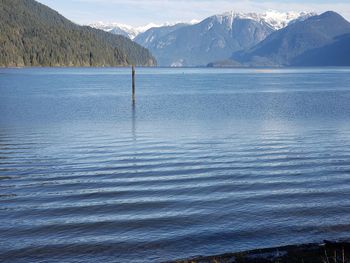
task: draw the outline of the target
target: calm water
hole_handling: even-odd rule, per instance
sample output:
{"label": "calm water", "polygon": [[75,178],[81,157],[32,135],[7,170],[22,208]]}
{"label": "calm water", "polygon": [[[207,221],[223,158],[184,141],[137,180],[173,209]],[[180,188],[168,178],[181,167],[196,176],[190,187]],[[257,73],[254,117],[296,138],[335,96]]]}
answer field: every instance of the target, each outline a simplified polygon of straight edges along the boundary
{"label": "calm water", "polygon": [[1,69],[0,74],[0,262],[156,262],[199,255],[206,255],[280,245],[350,237],[350,69],[259,70],[189,69],[137,69],[137,101],[133,107],[130,97],[130,69]]}

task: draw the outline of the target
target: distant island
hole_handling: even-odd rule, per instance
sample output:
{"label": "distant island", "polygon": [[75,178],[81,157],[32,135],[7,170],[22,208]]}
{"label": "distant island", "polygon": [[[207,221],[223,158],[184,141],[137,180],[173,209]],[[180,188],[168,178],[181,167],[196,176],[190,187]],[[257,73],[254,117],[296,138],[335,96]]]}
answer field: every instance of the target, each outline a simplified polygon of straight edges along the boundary
{"label": "distant island", "polygon": [[86,26],[80,26],[68,20],[52,9],[33,0],[0,0],[0,66],[5,67],[43,66],[125,66],[133,64],[143,66],[156,66],[156,60],[147,49],[143,47],[123,36],[115,35],[96,29]]}

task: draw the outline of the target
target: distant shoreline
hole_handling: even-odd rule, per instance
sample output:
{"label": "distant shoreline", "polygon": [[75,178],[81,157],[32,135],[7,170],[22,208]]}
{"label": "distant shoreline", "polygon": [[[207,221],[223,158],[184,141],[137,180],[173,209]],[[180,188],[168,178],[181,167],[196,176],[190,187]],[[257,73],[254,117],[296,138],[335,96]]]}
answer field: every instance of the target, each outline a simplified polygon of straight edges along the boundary
{"label": "distant shoreline", "polygon": [[[119,66],[8,66],[10,67],[4,66],[0,66],[0,69],[23,69],[38,68],[36,69],[45,68],[50,68],[54,69],[56,68],[60,69],[61,68],[65,68],[69,69],[69,68],[73,69],[82,68],[86,69],[93,68],[102,68],[100,69],[107,68],[128,68],[133,66],[131,65],[123,65]],[[159,68],[156,66],[137,66],[136,64],[136,67],[143,68]]]}
{"label": "distant shoreline", "polygon": [[[185,69],[212,69],[216,70],[225,69],[239,69],[250,70],[248,69],[257,70],[280,70],[287,69],[285,70],[296,69],[333,69],[350,68],[350,66],[302,66],[298,67],[294,66],[288,67],[216,67],[194,66],[179,67],[163,66],[146,66],[142,65],[138,66],[134,66],[138,68],[162,69],[180,69],[178,70]],[[124,66],[21,66],[15,67],[17,66],[10,67],[0,66],[0,69],[102,69],[121,68],[119,69],[127,68],[131,68],[133,65],[126,65]]]}

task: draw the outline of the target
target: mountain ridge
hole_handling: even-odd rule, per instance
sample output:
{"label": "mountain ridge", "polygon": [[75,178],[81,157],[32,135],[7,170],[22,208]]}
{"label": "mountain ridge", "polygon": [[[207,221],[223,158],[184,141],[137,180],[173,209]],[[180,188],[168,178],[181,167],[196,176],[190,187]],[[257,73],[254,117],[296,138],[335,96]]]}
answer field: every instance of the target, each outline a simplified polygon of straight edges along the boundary
{"label": "mountain ridge", "polygon": [[158,24],[150,23],[146,25],[142,26],[135,27],[125,24],[118,23],[114,22],[110,23],[105,23],[101,21],[93,23],[89,24],[88,25],[88,26],[108,32],[119,35],[122,35],[131,39],[132,40],[138,36],[140,34],[152,28],[156,28],[168,26],[173,25],[168,23],[162,24]]}
{"label": "mountain ridge", "polygon": [[[182,26],[178,28],[171,27],[150,29],[136,37],[135,41],[141,45],[149,49],[157,59],[160,66],[202,66],[216,60],[227,59],[233,52],[248,49],[260,42],[273,32],[288,23],[294,23],[299,20],[304,20],[311,16],[315,15],[315,13],[299,12],[301,13],[289,13],[267,12],[262,14],[252,13],[238,13],[233,11],[217,15],[211,16],[196,24]],[[163,33],[164,30],[169,32]],[[152,37],[152,41],[148,40]]]}
{"label": "mountain ridge", "polygon": [[189,22],[177,22],[171,23],[167,22],[162,24],[149,23],[145,25],[139,26],[131,26],[131,25],[114,22],[110,22],[106,23],[102,21],[100,21],[88,24],[88,26],[92,27],[93,28],[102,30],[115,34],[119,34],[127,37],[133,40],[139,35],[151,29],[161,28],[175,26],[180,24],[187,25],[192,25],[197,23],[199,21],[193,20]]}
{"label": "mountain ridge", "polygon": [[[220,14],[212,15],[217,17],[222,16],[233,16],[237,18],[247,19],[251,19],[257,21],[257,22],[264,21],[270,25],[273,28],[277,30],[287,26],[288,23],[292,22],[301,18],[305,19],[311,16],[318,15],[314,12],[308,12],[304,11],[300,12],[291,11],[287,12],[280,12],[273,10],[269,10],[265,12],[260,13],[254,12],[237,12],[232,10]],[[99,29],[116,34],[118,30],[124,31],[123,34],[128,33],[132,40],[140,34],[145,32],[150,29],[166,27],[173,26],[180,24],[194,25],[199,23],[208,18],[201,20],[192,19],[190,22],[174,22],[172,23],[168,22],[160,24],[156,24],[152,22],[142,26],[133,26],[126,24],[115,22],[106,22],[100,21],[91,23],[86,25],[94,28]]]}
{"label": "mountain ridge", "polygon": [[[281,30],[274,32],[264,40],[248,50],[234,53],[231,58],[236,66],[238,63],[244,66],[301,66],[309,64],[317,65],[317,63],[311,63],[311,57],[316,60],[315,50],[323,48],[327,46],[331,46],[336,43],[339,37],[350,34],[350,23],[344,18],[337,13],[329,11],[317,16],[311,17],[307,20],[292,24]],[[307,58],[302,56],[309,54],[309,62],[307,62]],[[322,56],[322,53],[318,52],[318,56]],[[323,49],[323,52],[327,50]]]}
{"label": "mountain ridge", "polygon": [[305,20],[310,17],[317,15],[315,12],[308,12],[304,11],[300,12],[292,12],[294,11],[286,12],[280,12],[272,10],[260,13],[254,12],[247,13],[231,11],[220,14],[214,15],[216,17],[231,17],[231,21],[235,18],[244,19],[248,19],[253,20],[260,23],[265,23],[269,25],[272,29],[277,30],[281,29],[285,27],[289,24],[301,20]]}
{"label": "mountain ridge", "polygon": [[[262,41],[270,34],[275,31],[285,27],[289,24],[304,20],[317,14],[312,12],[279,12],[270,10],[262,13],[247,13],[231,11],[211,16],[201,21],[192,24],[180,23],[153,27],[143,32],[130,36],[134,41],[150,50],[161,66],[201,66],[206,65],[210,62],[217,60],[228,58],[233,52],[247,49]],[[129,34],[119,28],[107,26],[103,28],[110,32],[126,35]],[[131,26],[127,26],[130,31]]]}

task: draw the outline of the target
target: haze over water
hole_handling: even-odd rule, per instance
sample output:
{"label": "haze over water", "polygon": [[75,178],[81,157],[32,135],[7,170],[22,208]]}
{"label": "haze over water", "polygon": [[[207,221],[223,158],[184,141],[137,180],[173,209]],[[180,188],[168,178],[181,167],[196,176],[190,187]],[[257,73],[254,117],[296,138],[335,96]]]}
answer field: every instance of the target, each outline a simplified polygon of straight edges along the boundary
{"label": "haze over water", "polygon": [[350,238],[350,72],[350,68],[254,70],[250,69],[137,69],[136,104],[131,105],[131,69],[41,69],[0,69],[0,261],[5,262],[157,262],[200,255],[209,255],[258,248],[319,241],[326,239]]}

